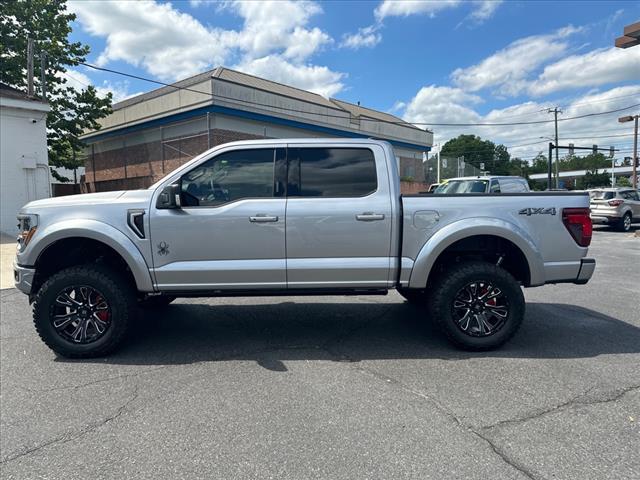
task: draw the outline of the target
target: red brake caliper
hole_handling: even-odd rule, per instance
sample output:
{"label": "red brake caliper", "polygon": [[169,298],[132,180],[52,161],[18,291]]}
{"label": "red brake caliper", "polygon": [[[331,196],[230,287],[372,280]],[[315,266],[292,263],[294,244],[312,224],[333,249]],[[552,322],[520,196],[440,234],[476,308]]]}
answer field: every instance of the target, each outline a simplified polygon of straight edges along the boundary
{"label": "red brake caliper", "polygon": [[[95,313],[97,314],[98,318],[104,322],[108,322],[109,318],[109,314],[108,310],[99,310],[99,311]],[[104,300],[99,294],[97,297],[97,305],[98,305],[104,301]]]}

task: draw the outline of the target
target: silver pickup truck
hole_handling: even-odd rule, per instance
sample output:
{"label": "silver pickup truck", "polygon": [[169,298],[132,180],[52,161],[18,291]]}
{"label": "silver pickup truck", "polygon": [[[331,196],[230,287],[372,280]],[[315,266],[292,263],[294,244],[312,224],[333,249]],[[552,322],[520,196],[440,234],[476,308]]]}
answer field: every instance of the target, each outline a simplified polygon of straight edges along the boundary
{"label": "silver pickup truck", "polygon": [[419,303],[453,343],[462,348],[480,350],[498,347],[514,334],[523,320],[525,306],[522,288],[562,282],[585,284],[594,273],[595,261],[586,257],[591,235],[588,194],[571,192],[445,195],[401,195],[396,159],[390,143],[363,139],[284,139],[235,142],[216,147],[188,162],[146,190],[99,193],[46,199],[29,203],[20,211],[18,248],[14,271],[16,287],[32,300],[35,327],[44,342],[59,355],[78,358],[104,355],[119,347],[138,309],[167,306],[175,297],[274,295],[356,295],[383,294],[394,288],[410,302]]}

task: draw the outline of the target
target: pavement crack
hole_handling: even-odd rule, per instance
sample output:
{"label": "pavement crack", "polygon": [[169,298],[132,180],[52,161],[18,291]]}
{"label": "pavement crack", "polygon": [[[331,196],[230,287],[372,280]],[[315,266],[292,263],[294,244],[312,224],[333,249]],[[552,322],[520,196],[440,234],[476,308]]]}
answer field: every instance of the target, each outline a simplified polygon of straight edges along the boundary
{"label": "pavement crack", "polygon": [[[398,388],[432,404],[440,412],[456,424],[461,429],[471,434],[489,446],[490,449],[505,463],[522,474],[527,478],[531,480],[545,480],[543,477],[530,471],[524,466],[508,456],[503,450],[490,439],[466,423],[459,417],[431,396],[419,390],[409,386],[392,377],[388,376],[377,371],[360,365],[352,364],[351,368],[358,370],[386,383],[396,386]],[[324,349],[331,355],[335,355],[330,350]]]}
{"label": "pavement crack", "polygon": [[547,415],[559,411],[582,405],[593,405],[614,402],[631,392],[635,390],[640,389],[640,385],[635,385],[604,394],[598,397],[591,398],[587,396],[596,387],[593,387],[563,403],[544,409],[535,411],[525,416],[500,421],[493,424],[481,427],[481,430],[487,431],[502,427],[524,423]]}
{"label": "pavement crack", "polygon": [[544,478],[538,474],[535,474],[522,465],[511,458],[495,443],[490,439],[474,429],[470,427],[467,427],[469,431],[489,445],[493,452],[507,464],[518,471],[526,477],[532,480],[544,480]]}
{"label": "pavement crack", "polygon": [[87,425],[77,431],[63,434],[43,443],[14,454],[9,456],[4,459],[0,460],[0,465],[4,465],[15,460],[37,452],[47,447],[54,445],[61,445],[84,436],[94,431],[115,420],[125,413],[131,404],[137,400],[138,396],[138,387],[136,384],[132,396],[127,400],[112,414],[96,422]]}

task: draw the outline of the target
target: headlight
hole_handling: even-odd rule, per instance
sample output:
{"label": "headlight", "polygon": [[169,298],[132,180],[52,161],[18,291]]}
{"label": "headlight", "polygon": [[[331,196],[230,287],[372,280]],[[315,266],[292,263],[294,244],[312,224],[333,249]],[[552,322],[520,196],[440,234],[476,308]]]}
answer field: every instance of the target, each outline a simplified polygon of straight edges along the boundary
{"label": "headlight", "polygon": [[20,214],[17,216],[18,222],[18,229],[19,231],[17,239],[18,245],[18,251],[22,251],[28,244],[35,233],[38,225],[38,216],[34,214]]}

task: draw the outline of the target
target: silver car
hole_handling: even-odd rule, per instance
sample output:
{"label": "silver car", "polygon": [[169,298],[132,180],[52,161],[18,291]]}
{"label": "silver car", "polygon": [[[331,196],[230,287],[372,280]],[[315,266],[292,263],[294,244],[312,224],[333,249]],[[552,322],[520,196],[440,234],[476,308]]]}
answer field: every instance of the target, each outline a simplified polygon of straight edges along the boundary
{"label": "silver car", "polygon": [[590,198],[591,217],[593,223],[612,225],[622,231],[629,231],[633,222],[640,222],[640,195],[638,191],[631,188],[604,188],[589,190]]}
{"label": "silver car", "polygon": [[465,177],[452,178],[444,181],[435,189],[433,193],[440,194],[490,193],[525,193],[530,191],[528,183],[525,178],[514,176],[471,176]]}

